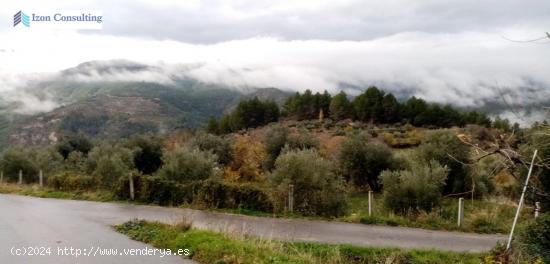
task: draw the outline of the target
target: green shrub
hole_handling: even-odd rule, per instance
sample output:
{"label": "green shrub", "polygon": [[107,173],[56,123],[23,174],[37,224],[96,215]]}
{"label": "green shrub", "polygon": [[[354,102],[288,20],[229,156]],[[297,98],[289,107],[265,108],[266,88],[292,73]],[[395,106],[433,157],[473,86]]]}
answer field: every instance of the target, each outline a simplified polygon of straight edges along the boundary
{"label": "green shrub", "polygon": [[133,161],[134,165],[141,173],[146,174],[151,174],[157,171],[161,167],[162,163],[162,158],[163,154],[162,149],[162,139],[158,137],[151,135],[145,134],[147,135],[138,135],[131,138],[125,143],[125,147],[131,149],[133,153]]}
{"label": "green shrub", "polygon": [[229,139],[214,135],[205,133],[197,134],[192,140],[190,146],[196,148],[202,151],[209,151],[217,156],[217,161],[221,164],[225,165],[233,160],[233,150],[231,141]]}
{"label": "green shrub", "polygon": [[537,256],[543,259],[545,263],[550,263],[550,213],[546,213],[539,216],[534,223],[530,224],[522,233],[519,237],[520,246],[531,256],[533,257]]}
{"label": "green shrub", "polygon": [[91,190],[95,188],[97,184],[97,182],[93,177],[80,175],[69,172],[63,172],[47,178],[48,179],[48,185],[57,190],[66,191],[80,191]]}
{"label": "green shrub", "polygon": [[[119,199],[125,200],[129,200],[130,198],[129,177],[127,176],[121,176],[119,179],[114,192],[115,192],[115,196]],[[143,175],[139,173],[132,173],[132,176],[134,184],[134,193],[135,197],[139,200],[145,179]]]}
{"label": "green shrub", "polygon": [[277,126],[269,130],[268,130],[265,136],[264,143],[267,156],[263,166],[266,170],[270,170],[274,167],[275,161],[280,154],[282,150],[287,142],[289,134],[289,129],[285,127],[281,126]]}
{"label": "green shrub", "polygon": [[43,171],[44,175],[51,175],[63,169],[63,157],[58,153],[54,147],[38,147],[28,150],[27,156],[36,167],[38,169]]}
{"label": "green shrub", "polygon": [[219,171],[217,167],[216,156],[208,152],[201,151],[197,149],[181,148],[168,153],[164,157],[164,164],[158,172],[158,175],[165,178],[179,183],[183,183],[211,178],[217,175]]}
{"label": "green shrub", "polygon": [[345,178],[350,182],[359,187],[369,186],[372,191],[379,191],[381,188],[378,178],[380,173],[384,170],[391,169],[394,165],[394,159],[392,151],[385,145],[373,143],[368,143],[364,137],[358,136],[353,136],[343,143],[339,157],[339,161],[340,171]]}
{"label": "green shrub", "polygon": [[73,172],[75,173],[90,174],[86,169],[88,160],[87,158],[82,152],[78,151],[72,151],[68,156],[63,162],[63,164],[64,170]]}
{"label": "green shrub", "polygon": [[273,128],[267,132],[264,140],[265,150],[266,148],[267,157],[264,162],[263,166],[265,170],[272,170],[275,164],[277,158],[285,146],[289,149],[303,150],[304,149],[319,149],[319,143],[317,139],[308,133],[303,131],[297,134],[290,134],[289,128],[278,126]]}
{"label": "green shrub", "polygon": [[456,135],[448,131],[437,131],[427,138],[425,142],[419,146],[415,155],[421,160],[426,163],[433,159],[450,169],[443,190],[443,194],[458,193],[468,191],[472,188],[468,182],[468,177],[469,171],[466,165],[469,161],[470,155],[470,148],[462,142],[460,140]]}
{"label": "green shrub", "polygon": [[88,158],[85,160],[86,172],[89,173],[98,178],[100,185],[105,188],[111,188],[115,187],[119,178],[124,176],[127,177],[130,171],[134,168],[132,151],[119,145],[102,144],[93,148],[88,154]]}
{"label": "green shrub", "polygon": [[[183,203],[193,203],[203,205],[210,208],[224,208],[235,209],[240,208],[258,211],[271,212],[273,209],[273,204],[269,195],[263,190],[252,185],[237,185],[229,184],[213,180],[197,181],[181,184],[165,178],[157,176],[145,176],[138,174],[133,176],[135,194],[135,199],[142,202],[158,204],[159,205],[170,205],[177,206]],[[130,199],[128,177],[121,177],[118,186],[116,190],[116,194],[119,199]]]}
{"label": "green shrub", "polygon": [[271,212],[273,209],[273,203],[269,195],[261,189],[252,185],[242,184],[241,185],[229,184],[212,180],[202,181],[200,190],[194,197],[196,203],[215,208],[224,208],[235,209],[239,208],[267,212]]}
{"label": "green shrub", "polygon": [[381,180],[384,187],[383,199],[385,206],[397,213],[417,212],[421,210],[430,211],[434,207],[439,205],[442,197],[441,193],[445,180],[447,176],[448,170],[445,166],[442,166],[437,162],[433,160],[426,164],[418,163],[411,163],[411,170],[391,171],[384,171],[381,175]]}
{"label": "green shrub", "polygon": [[86,155],[87,155],[89,151],[93,148],[93,144],[89,139],[82,135],[75,136],[69,136],[62,139],[56,146],[57,151],[62,155],[64,159],[67,159],[70,153],[74,151],[78,151]]}
{"label": "green shrub", "polygon": [[191,187],[195,185],[185,185],[179,184],[175,182],[158,176],[152,177],[144,177],[145,180],[142,185],[140,191],[140,199],[147,202],[162,205],[171,205],[176,206],[181,204],[185,202],[191,202],[193,198],[193,193],[190,189],[185,187]]}
{"label": "green shrub", "polygon": [[273,212],[273,202],[271,198],[266,191],[262,190],[262,189],[250,184],[242,184],[240,185],[231,185],[231,188],[229,188],[228,195],[232,205],[232,207],[267,212]]}
{"label": "green shrub", "polygon": [[18,149],[8,149],[2,156],[0,163],[5,176],[7,180],[13,182],[17,182],[19,177],[19,171],[22,171],[23,181],[26,183],[31,183],[37,181],[38,170],[33,162],[29,159],[28,154],[22,150]]}
{"label": "green shrub", "polygon": [[227,185],[226,185],[218,181],[209,180],[211,181],[204,181],[201,185],[200,192],[194,197],[194,201],[208,207],[215,208],[225,208],[228,201],[227,192]]}
{"label": "green shrub", "polygon": [[345,212],[346,206],[346,197],[343,179],[333,173],[327,161],[321,158],[316,150],[292,150],[290,151],[285,151],[277,158],[274,171],[269,178],[269,183],[272,189],[275,205],[275,210],[280,211],[284,210],[288,201],[288,189],[290,184],[294,184],[294,209],[298,212],[308,215],[339,216]]}

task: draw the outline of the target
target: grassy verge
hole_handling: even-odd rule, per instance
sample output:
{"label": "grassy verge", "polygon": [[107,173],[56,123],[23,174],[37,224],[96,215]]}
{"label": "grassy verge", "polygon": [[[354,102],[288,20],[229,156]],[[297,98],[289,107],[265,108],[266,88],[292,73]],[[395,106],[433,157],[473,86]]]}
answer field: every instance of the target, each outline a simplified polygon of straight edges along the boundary
{"label": "grassy verge", "polygon": [[443,252],[431,250],[412,250],[369,248],[363,248],[347,245],[327,245],[312,243],[296,243],[267,240],[233,234],[223,234],[207,231],[191,229],[185,224],[172,226],[154,222],[147,222],[140,220],[134,220],[115,227],[117,231],[127,235],[132,239],[148,243],[156,247],[170,249],[173,253],[180,249],[189,249],[191,253],[191,258],[201,263],[324,263],[328,264],[335,263],[434,263],[480,263],[481,254]]}
{"label": "grassy verge", "polygon": [[[368,201],[367,194],[361,193],[351,195],[349,202],[349,214],[343,217],[338,218],[339,221],[356,222],[367,224],[414,227],[419,228],[439,230],[449,230],[482,233],[509,233],[516,209],[515,205],[498,203],[495,201],[469,200],[465,200],[465,215],[464,224],[460,227],[457,226],[457,218],[458,204],[457,199],[446,198],[440,207],[429,213],[423,213],[416,215],[406,215],[408,216],[395,215],[385,208],[381,196],[375,196],[373,207],[373,216],[368,217]],[[524,225],[532,221],[531,213],[529,209],[524,209],[519,224]]]}
{"label": "grassy verge", "polygon": [[113,201],[116,199],[111,192],[99,190],[95,191],[63,191],[55,190],[51,188],[47,187],[41,188],[37,185],[21,185],[8,183],[0,184],[0,193],[11,194],[15,194],[38,197],[46,198],[67,199],[81,200],[98,201],[104,202],[109,201]]}

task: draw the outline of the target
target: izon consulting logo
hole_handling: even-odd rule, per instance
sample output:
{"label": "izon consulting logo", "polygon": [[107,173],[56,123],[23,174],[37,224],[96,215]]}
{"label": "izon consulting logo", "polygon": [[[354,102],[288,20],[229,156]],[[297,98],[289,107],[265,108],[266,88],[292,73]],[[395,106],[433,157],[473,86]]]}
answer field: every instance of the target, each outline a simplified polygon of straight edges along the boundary
{"label": "izon consulting logo", "polygon": [[14,27],[21,23],[27,27],[30,27],[30,21],[29,16],[24,13],[21,10],[14,15]]}

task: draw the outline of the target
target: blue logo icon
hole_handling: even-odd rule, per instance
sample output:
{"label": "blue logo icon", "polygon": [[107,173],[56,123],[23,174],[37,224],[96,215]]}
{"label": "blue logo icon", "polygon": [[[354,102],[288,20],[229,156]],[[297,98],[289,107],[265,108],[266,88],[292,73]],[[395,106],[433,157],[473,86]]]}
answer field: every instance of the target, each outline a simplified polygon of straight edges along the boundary
{"label": "blue logo icon", "polygon": [[14,27],[21,23],[27,27],[30,27],[30,21],[29,16],[24,13],[21,10],[14,15]]}

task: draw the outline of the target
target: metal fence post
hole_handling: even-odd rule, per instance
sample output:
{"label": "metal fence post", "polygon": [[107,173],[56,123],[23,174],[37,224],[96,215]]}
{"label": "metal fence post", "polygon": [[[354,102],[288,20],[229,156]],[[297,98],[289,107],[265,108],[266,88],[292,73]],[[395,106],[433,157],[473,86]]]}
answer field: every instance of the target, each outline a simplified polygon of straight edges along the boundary
{"label": "metal fence post", "polygon": [[459,227],[460,227],[463,221],[464,215],[464,198],[459,198],[458,213],[458,218],[457,223]]}

